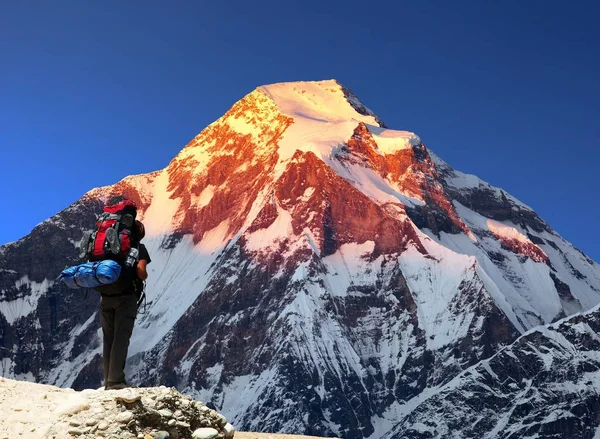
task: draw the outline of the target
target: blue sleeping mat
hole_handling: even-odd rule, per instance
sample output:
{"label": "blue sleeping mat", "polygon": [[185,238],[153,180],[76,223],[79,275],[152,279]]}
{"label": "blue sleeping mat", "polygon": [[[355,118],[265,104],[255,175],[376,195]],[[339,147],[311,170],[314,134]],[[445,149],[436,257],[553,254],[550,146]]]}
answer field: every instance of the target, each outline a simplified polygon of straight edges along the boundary
{"label": "blue sleeping mat", "polygon": [[59,275],[58,280],[62,280],[69,288],[92,288],[113,283],[117,281],[121,272],[121,266],[116,262],[112,260],[105,260],[97,262],[90,262],[66,268]]}

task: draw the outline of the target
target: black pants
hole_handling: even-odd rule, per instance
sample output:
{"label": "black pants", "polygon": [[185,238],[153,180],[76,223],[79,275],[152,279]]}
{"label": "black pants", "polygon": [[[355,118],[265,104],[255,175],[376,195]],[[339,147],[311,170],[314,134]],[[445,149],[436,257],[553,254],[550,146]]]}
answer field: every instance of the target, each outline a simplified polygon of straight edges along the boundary
{"label": "black pants", "polygon": [[132,334],[137,313],[137,299],[135,294],[114,297],[104,296],[101,299],[101,306],[100,317],[103,333],[103,360],[104,380],[105,386],[123,383],[126,383],[124,371],[130,339]]}

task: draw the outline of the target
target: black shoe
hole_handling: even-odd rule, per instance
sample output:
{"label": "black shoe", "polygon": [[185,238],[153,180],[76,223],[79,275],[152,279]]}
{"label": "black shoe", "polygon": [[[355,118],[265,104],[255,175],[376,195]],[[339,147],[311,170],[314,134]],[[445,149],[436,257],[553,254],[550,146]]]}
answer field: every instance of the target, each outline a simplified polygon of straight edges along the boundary
{"label": "black shoe", "polygon": [[130,387],[128,384],[123,382],[124,383],[111,383],[106,385],[105,390],[118,390]]}

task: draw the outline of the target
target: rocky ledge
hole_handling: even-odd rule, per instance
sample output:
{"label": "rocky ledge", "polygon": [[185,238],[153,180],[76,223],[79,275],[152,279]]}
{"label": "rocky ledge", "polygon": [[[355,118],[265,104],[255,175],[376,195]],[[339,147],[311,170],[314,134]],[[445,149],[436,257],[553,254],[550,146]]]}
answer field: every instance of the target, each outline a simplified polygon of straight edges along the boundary
{"label": "rocky ledge", "polygon": [[70,398],[55,410],[58,415],[57,421],[51,426],[43,437],[47,439],[64,439],[68,438],[95,439],[103,438],[112,439],[233,439],[234,429],[224,416],[211,409],[202,403],[180,393],[176,389],[162,386],[154,388],[130,388],[106,391],[100,390],[84,390],[75,398]]}

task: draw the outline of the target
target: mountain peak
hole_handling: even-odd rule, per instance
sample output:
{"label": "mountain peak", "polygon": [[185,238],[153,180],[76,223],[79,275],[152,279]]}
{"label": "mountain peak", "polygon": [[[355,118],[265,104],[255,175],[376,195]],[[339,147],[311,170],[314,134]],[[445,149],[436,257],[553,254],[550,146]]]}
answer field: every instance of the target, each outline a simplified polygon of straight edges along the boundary
{"label": "mountain peak", "polygon": [[339,121],[345,119],[356,119],[365,123],[385,127],[385,125],[378,116],[362,103],[351,90],[345,87],[338,80],[332,79],[331,80],[292,82],[277,83],[263,86],[258,88],[274,101],[282,113],[292,117],[308,118],[321,121]]}

